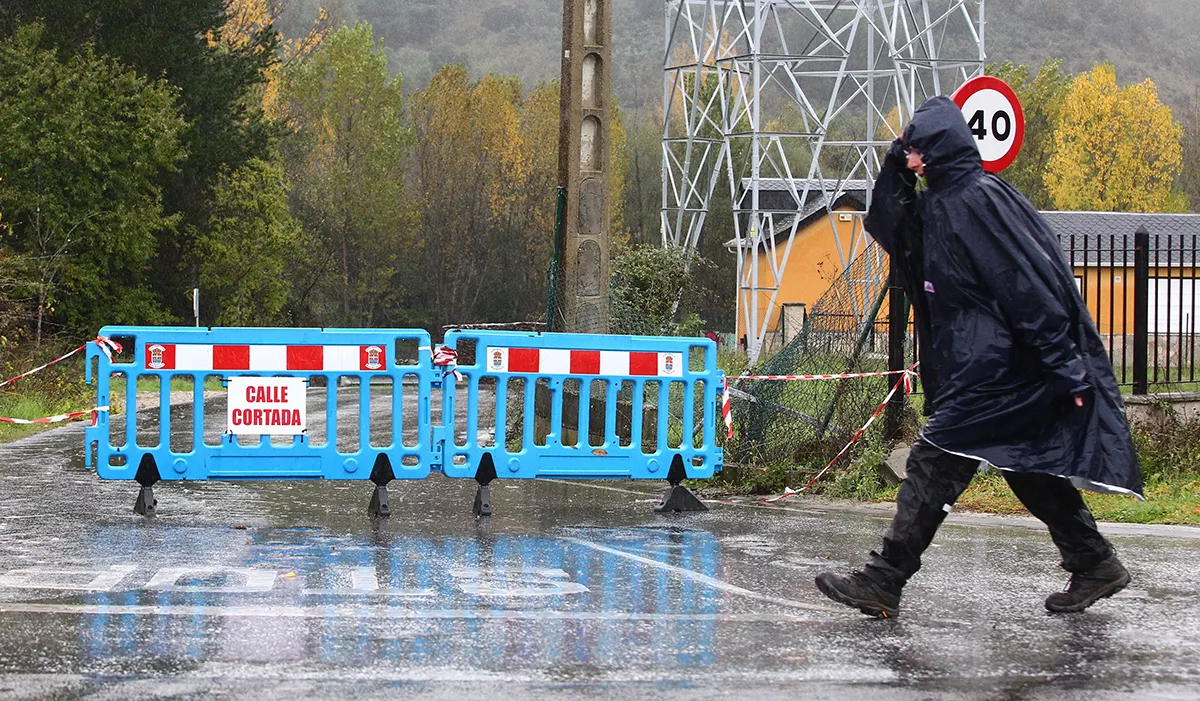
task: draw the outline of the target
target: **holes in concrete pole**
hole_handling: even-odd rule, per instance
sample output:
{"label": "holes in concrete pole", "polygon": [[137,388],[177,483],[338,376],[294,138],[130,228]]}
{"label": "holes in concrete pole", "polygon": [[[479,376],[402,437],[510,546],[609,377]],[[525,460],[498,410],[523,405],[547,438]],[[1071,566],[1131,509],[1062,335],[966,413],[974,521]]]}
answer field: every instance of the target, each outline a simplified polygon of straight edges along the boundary
{"label": "holes in concrete pole", "polygon": [[581,142],[580,167],[584,170],[600,170],[600,120],[592,114],[583,118],[581,126]]}
{"label": "holes in concrete pole", "polygon": [[602,90],[601,69],[601,59],[596,53],[589,53],[584,58],[582,68],[581,95],[582,106],[586,108],[596,108],[600,106]]}
{"label": "holes in concrete pole", "polygon": [[588,45],[594,45],[598,44],[599,36],[598,30],[600,22],[599,0],[585,0],[583,14],[583,27],[584,43]]}

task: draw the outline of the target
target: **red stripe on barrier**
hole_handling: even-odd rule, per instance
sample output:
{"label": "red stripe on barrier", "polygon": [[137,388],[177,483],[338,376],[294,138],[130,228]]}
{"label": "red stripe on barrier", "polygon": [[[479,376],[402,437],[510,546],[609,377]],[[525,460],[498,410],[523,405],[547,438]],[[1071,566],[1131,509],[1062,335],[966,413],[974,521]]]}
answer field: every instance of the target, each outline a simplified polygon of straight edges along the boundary
{"label": "red stripe on barrier", "polygon": [[213,350],[213,370],[250,370],[250,347],[246,345],[214,345]]}
{"label": "red stripe on barrier", "polygon": [[655,376],[659,374],[658,359],[658,354],[650,352],[630,352],[629,367],[629,371],[630,375],[639,376]]}
{"label": "red stripe on barrier", "polygon": [[363,371],[373,371],[382,370],[386,364],[386,351],[384,347],[380,345],[370,345],[368,346],[359,346],[359,352],[360,356],[359,363],[359,369]]}
{"label": "red stripe on barrier", "polygon": [[159,370],[163,369],[170,370],[175,369],[176,365],[175,344],[166,344],[152,343],[145,346],[145,366],[150,369]]}
{"label": "red stripe on barrier", "polygon": [[513,348],[509,350],[509,372],[517,372],[534,373],[539,372],[540,353],[538,349]]}
{"label": "red stripe on barrier", "polygon": [[571,350],[570,355],[570,372],[573,374],[583,374],[598,375],[600,372],[600,351]]}
{"label": "red stripe on barrier", "polygon": [[318,371],[323,370],[323,346],[287,346],[287,371]]}

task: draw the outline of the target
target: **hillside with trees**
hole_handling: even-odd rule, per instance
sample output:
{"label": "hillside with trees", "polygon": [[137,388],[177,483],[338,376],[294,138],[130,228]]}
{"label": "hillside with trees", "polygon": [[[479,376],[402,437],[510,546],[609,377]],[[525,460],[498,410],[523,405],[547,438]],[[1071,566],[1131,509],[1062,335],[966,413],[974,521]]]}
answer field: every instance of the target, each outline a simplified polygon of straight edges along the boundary
{"label": "hillside with trees", "polygon": [[[1084,72],[1100,61],[1111,61],[1123,81],[1134,82],[1153,77],[1167,103],[1177,110],[1197,94],[1195,76],[1200,74],[1200,15],[1193,0],[1097,0],[1086,2],[1031,0],[986,0],[986,45],[989,61],[1039,65],[1048,57],[1061,58],[1065,72]],[[561,31],[561,2],[557,0],[447,0],[435,3],[430,0],[290,0],[280,24],[287,37],[301,33],[322,5],[339,20],[370,22],[385,44],[395,69],[404,71],[411,89],[423,86],[443,63],[462,63],[473,76],[493,72],[517,77],[528,87],[557,76]],[[662,57],[665,5],[661,0],[616,0],[612,7],[614,40],[614,90],[626,111],[662,102]]]}

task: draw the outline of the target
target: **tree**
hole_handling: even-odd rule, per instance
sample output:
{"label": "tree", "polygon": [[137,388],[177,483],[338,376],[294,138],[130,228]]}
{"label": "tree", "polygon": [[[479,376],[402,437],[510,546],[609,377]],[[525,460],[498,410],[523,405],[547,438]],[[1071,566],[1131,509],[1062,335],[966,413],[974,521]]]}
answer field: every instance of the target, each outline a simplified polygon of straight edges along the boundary
{"label": "tree", "polygon": [[223,42],[227,0],[6,0],[9,16],[19,21],[42,21],[46,29],[41,40],[43,48],[55,48],[63,54],[92,53],[114,57],[146,79],[169,82],[189,128],[181,134],[185,158],[159,181],[165,212],[180,215],[176,229],[160,233],[151,280],[163,304],[180,316],[188,312],[185,292],[196,284],[200,262],[194,246],[207,221],[210,190],[224,173],[236,171],[253,158],[269,159],[282,133],[278,125],[264,115],[257,93],[268,68],[276,62],[278,35],[271,26],[257,27],[245,43]]}
{"label": "tree", "polygon": [[495,283],[520,269],[509,267],[509,254],[524,245],[505,236],[525,206],[523,182],[528,175],[528,155],[521,150],[520,108],[521,88],[514,79],[491,75],[472,83],[463,65],[457,64],[441,68],[427,88],[413,95],[413,120],[419,136],[416,154],[418,180],[424,201],[425,269],[429,275],[425,302],[435,326],[488,319],[490,311],[507,306],[504,298],[495,296]]}
{"label": "tree", "polygon": [[614,256],[617,250],[627,248],[630,244],[630,234],[625,217],[625,199],[624,192],[630,171],[630,160],[626,146],[628,138],[624,114],[617,104],[616,95],[611,95],[610,100],[611,107],[610,114],[609,155],[608,202],[610,229],[610,237],[613,249],[609,254]]}
{"label": "tree", "polygon": [[237,171],[223,177],[215,188],[209,225],[197,244],[201,254],[200,281],[206,299],[214,300],[215,314],[209,315],[218,326],[267,326],[285,321],[283,311],[292,287],[289,271],[297,269],[307,249],[302,239],[300,226],[289,212],[286,179],[281,165],[255,159]]}
{"label": "tree", "polygon": [[371,25],[360,24],[353,28],[344,26],[330,35],[313,56],[286,72],[283,92],[288,120],[295,132],[285,146],[285,156],[298,216],[317,241],[318,253],[302,278],[298,302],[306,315],[321,324],[366,325],[395,324],[411,321],[404,304],[418,278],[419,241],[415,236],[416,208],[406,196],[404,164],[414,137],[404,123],[400,75],[389,76],[383,45],[374,43]]}
{"label": "tree", "polygon": [[1045,175],[1046,188],[1057,209],[1144,212],[1179,211],[1187,208],[1186,199],[1175,191],[1174,183],[1181,166],[1181,126],[1173,120],[1171,109],[1159,101],[1155,84],[1148,79],[1136,85],[1118,86],[1114,68],[1107,62],[1074,79],[1063,103],[1060,120],[1055,132],[1054,152],[1048,163]]}
{"label": "tree", "polygon": [[268,31],[274,32],[279,54],[279,61],[266,66],[263,71],[264,80],[259,89],[263,112],[272,119],[282,118],[281,89],[283,74],[290,67],[315,53],[330,31],[329,13],[323,8],[318,8],[316,18],[303,35],[289,39],[277,30],[284,10],[284,0],[226,0],[226,21],[220,32],[209,32],[209,42],[222,44],[232,51],[241,51],[257,42],[261,32]]}
{"label": "tree", "polygon": [[623,195],[625,200],[624,207],[626,223],[630,231],[630,236],[632,244],[661,244],[662,170],[662,127],[660,122],[646,119],[635,122],[629,132],[624,158],[628,165],[628,181]]}
{"label": "tree", "polygon": [[611,283],[611,332],[616,334],[677,335],[698,335],[703,326],[699,313],[704,292],[700,282],[714,266],[694,251],[674,246],[664,248],[658,245],[636,246],[613,259]]}
{"label": "tree", "polygon": [[36,334],[49,319],[74,331],[93,332],[102,324],[162,321],[167,318],[151,292],[148,266],[154,254],[156,234],[173,230],[176,219],[163,212],[160,181],[182,157],[180,137],[186,126],[175,107],[176,91],[161,81],[148,82],[114,60],[85,49],[60,60],[54,51],[39,48],[44,33],[40,25],[27,25],[0,44],[0,173],[0,204],[10,222],[2,239],[13,251],[26,257],[30,271],[29,292],[36,300]]}
{"label": "tree", "polygon": [[1183,145],[1181,172],[1176,184],[1183,195],[1187,197],[1194,211],[1200,203],[1200,105],[1194,96],[1188,103],[1182,120],[1183,134]]}
{"label": "tree", "polygon": [[1072,78],[1061,70],[1061,60],[1046,59],[1032,78],[1030,66],[1008,62],[988,65],[986,72],[1003,80],[1011,86],[1021,102],[1025,120],[1024,142],[1017,157],[1001,176],[1023,193],[1038,209],[1050,209],[1054,204],[1045,186],[1045,173],[1055,148],[1055,134],[1063,105],[1072,83]]}

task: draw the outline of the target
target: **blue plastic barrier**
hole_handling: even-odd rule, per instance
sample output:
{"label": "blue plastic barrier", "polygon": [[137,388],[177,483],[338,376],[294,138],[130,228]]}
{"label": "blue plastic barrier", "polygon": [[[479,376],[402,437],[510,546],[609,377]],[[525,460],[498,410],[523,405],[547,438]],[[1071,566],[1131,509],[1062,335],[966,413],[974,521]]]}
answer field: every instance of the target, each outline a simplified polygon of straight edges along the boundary
{"label": "blue plastic barrier", "polygon": [[[368,479],[378,455],[389,455],[397,479],[425,478],[437,462],[428,428],[431,387],[443,375],[431,365],[430,338],[424,330],[134,327],[109,327],[99,332],[125,345],[122,355],[111,360],[94,342],[87,347],[89,383],[95,363],[98,406],[108,406],[113,397],[113,377],[124,379],[117,389],[123,393],[123,428],[114,432],[110,413],[100,412],[95,426],[86,429],[85,461],[104,479],[134,479],[146,455],[152,457],[162,480],[247,479]],[[223,388],[239,377],[302,377],[308,387],[308,403],[318,405],[308,422],[324,429],[319,436],[312,430],[295,436],[235,435],[227,432],[226,418],[214,413],[226,400],[224,393],[206,396],[205,387],[219,381]],[[169,404],[172,378],[190,380],[194,400],[184,416]],[[157,378],[156,409],[143,409],[137,388],[149,378]],[[413,358],[395,359],[396,347],[412,348]],[[381,426],[380,415],[391,419]],[[358,413],[352,422],[345,416]]]}
{"label": "blue plastic barrier", "polygon": [[[716,345],[710,339],[458,330],[447,333],[444,345],[457,351],[460,380],[443,384],[442,414],[446,417],[446,476],[473,478],[485,455],[490,455],[500,478],[606,478],[667,479],[672,464],[681,462],[688,478],[709,478],[722,467],[723,451],[716,446],[717,396],[724,379],[716,364]],[[455,417],[455,435],[450,436],[451,416]]]}
{"label": "blue plastic barrier", "polygon": [[[622,478],[667,480],[672,486],[663,509],[688,510],[704,507],[677,484],[684,478],[709,478],[722,467],[722,450],[716,447],[717,397],[725,378],[716,368],[716,346],[709,339],[459,331],[447,333],[445,347],[458,353],[457,364],[443,365],[452,354],[431,354],[430,338],[424,330],[140,327],[109,326],[99,332],[124,346],[115,358],[94,342],[87,346],[87,379],[97,385],[97,406],[106,407],[119,396],[122,412],[99,411],[95,425],[85,430],[85,463],[105,479],[134,479],[143,486],[135,510],[154,513],[152,485],[160,480],[253,479],[369,479],[377,485],[370,511],[380,516],[388,513],[386,485],[391,479],[421,479],[433,471],[479,481],[475,513],[490,514],[489,482],[495,478]],[[171,403],[172,379],[190,385],[190,402]],[[157,396],[147,402],[146,382],[157,385]]]}

